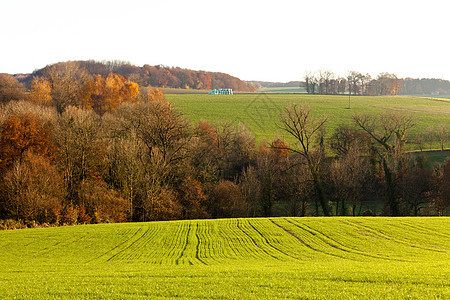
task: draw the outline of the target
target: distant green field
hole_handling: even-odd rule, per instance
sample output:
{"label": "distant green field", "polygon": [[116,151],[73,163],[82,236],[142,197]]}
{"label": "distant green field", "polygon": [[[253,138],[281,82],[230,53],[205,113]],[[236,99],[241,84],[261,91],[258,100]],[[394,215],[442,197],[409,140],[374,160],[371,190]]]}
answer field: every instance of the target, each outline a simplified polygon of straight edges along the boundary
{"label": "distant green field", "polygon": [[[350,98],[350,108],[349,110],[349,96],[339,96],[287,94],[262,94],[224,95],[167,95],[167,99],[183,110],[187,117],[195,122],[202,119],[210,121],[226,120],[236,123],[245,123],[259,141],[263,139],[272,140],[277,136],[290,140],[280,128],[279,117],[282,110],[287,104],[294,103],[311,106],[313,114],[317,116],[326,115],[330,118],[326,126],[329,135],[340,124],[348,124],[352,122],[352,115],[361,112],[367,112],[375,114],[388,110],[401,111],[413,114],[418,124],[410,132],[410,141],[414,140],[416,132],[425,132],[431,125],[435,128],[443,122],[450,129],[450,101],[439,99],[432,99],[412,97],[379,97],[359,96]],[[407,149],[417,151],[418,147],[414,144],[408,144]],[[437,141],[432,148],[438,148]],[[450,147],[450,140],[445,147]]]}
{"label": "distant green field", "polygon": [[303,87],[275,87],[267,88],[269,87],[259,88],[258,92],[263,93],[306,93],[306,89]]}
{"label": "distant green field", "polygon": [[349,299],[450,299],[450,219],[445,217],[427,218],[340,218],[273,218],[204,220],[94,225],[8,231],[0,231],[0,299],[43,299],[78,299],[82,298],[109,299],[138,298],[160,299],[164,298],[201,299],[272,299],[276,298]]}
{"label": "distant green field", "polygon": [[429,94],[431,95],[423,95],[420,94],[416,95],[409,95],[411,96],[422,97],[426,98],[443,99],[450,99],[450,94],[433,95]]}
{"label": "distant green field", "polygon": [[163,91],[163,93],[167,95],[168,94],[207,94],[212,90],[206,90],[190,89],[172,88],[157,88],[162,91]]}
{"label": "distant green field", "polygon": [[426,156],[428,161],[431,165],[432,166],[436,163],[442,163],[446,161],[446,159],[450,157],[450,150],[446,149],[448,150],[442,151],[426,151],[422,152],[418,151],[411,152],[412,156],[424,155]]}

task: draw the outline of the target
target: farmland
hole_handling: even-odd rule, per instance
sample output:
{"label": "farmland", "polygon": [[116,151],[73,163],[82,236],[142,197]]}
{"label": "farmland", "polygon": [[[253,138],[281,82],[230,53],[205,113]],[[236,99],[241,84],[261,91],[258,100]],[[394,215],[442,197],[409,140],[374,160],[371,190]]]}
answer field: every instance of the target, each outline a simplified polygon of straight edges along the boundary
{"label": "farmland", "polygon": [[450,218],[264,218],[260,219],[231,219],[88,225],[52,228],[30,229],[0,232],[0,297],[4,299],[13,297],[36,299],[61,298],[206,298],[210,299],[233,298],[288,298],[393,299],[404,298],[445,299],[450,297],[450,236],[448,232]]}
{"label": "farmland", "polygon": [[[410,130],[410,141],[406,149],[417,150],[417,145],[412,143],[417,132],[424,132],[431,126],[435,128],[440,124],[444,123],[450,129],[450,101],[443,99],[433,99],[413,97],[377,97],[359,96],[350,98],[350,108],[349,110],[349,96],[304,95],[296,94],[267,94],[219,95],[179,94],[177,95],[166,95],[167,99],[181,109],[189,119],[195,122],[202,119],[212,122],[223,120],[246,124],[259,142],[263,139],[272,140],[276,135],[289,141],[290,137],[285,136],[279,126],[279,115],[285,105],[294,103],[307,105],[311,106],[312,113],[317,116],[326,115],[330,119],[327,123],[327,133],[330,134],[340,124],[350,124],[352,120],[352,115],[356,113],[365,112],[376,114],[388,110],[410,113],[414,115],[417,125]],[[432,148],[438,148],[437,141]]]}
{"label": "farmland", "polygon": [[306,89],[303,87],[263,87],[259,89],[258,88],[258,92],[263,93],[306,93]]}

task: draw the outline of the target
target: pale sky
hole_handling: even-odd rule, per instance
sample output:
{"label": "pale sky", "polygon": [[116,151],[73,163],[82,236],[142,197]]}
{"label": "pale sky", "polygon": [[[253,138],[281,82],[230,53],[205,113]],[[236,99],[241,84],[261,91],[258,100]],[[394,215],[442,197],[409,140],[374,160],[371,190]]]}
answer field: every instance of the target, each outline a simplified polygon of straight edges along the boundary
{"label": "pale sky", "polygon": [[244,80],[285,81],[302,80],[306,70],[329,69],[340,75],[345,75],[350,69],[375,75],[381,72],[394,73],[401,77],[450,79],[450,5],[448,0],[406,1],[387,0],[365,1],[361,0],[289,1],[244,1],[161,0],[157,1],[73,0],[64,1],[38,0],[0,0],[0,73],[29,73],[48,64],[70,60],[107,60],[116,59],[129,61],[138,66],[159,64],[199,70],[224,72]]}

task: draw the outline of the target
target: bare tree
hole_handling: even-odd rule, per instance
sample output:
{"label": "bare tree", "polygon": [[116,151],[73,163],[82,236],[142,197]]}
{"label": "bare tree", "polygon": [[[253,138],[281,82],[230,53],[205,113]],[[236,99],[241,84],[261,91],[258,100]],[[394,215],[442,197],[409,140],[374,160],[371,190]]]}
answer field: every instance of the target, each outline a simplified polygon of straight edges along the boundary
{"label": "bare tree", "polygon": [[316,93],[316,89],[319,82],[318,78],[317,77],[313,72],[309,71],[307,71],[304,76],[307,92],[309,94],[314,94]]}
{"label": "bare tree", "polygon": [[127,201],[128,209],[130,215],[130,219],[134,220],[135,201],[141,191],[142,181],[145,177],[144,167],[146,150],[141,141],[137,139],[135,132],[131,131],[127,136],[114,137],[111,141],[111,145],[108,152],[109,168],[109,180],[111,184],[121,191]]}
{"label": "bare tree", "polygon": [[401,171],[403,167],[403,159],[402,161],[403,147],[407,140],[407,130],[414,126],[415,123],[411,115],[399,113],[386,112],[381,114],[379,118],[366,114],[353,115],[353,120],[360,129],[367,133],[374,142],[371,148],[380,165],[383,170],[386,184],[387,202],[387,206],[391,215],[396,216],[400,215],[400,211],[396,186],[396,182],[401,175]]}
{"label": "bare tree", "polygon": [[81,88],[90,78],[87,72],[81,68],[78,62],[72,61],[55,64],[46,67],[43,72],[44,76],[49,82],[51,89],[51,94],[52,100],[57,109],[58,113],[62,113],[68,106],[77,104],[79,94]]}
{"label": "bare tree", "polygon": [[400,90],[401,90],[402,86],[402,81],[395,74],[383,72],[379,74],[374,82],[374,83],[376,87],[376,91],[378,95],[397,95]]}
{"label": "bare tree", "polygon": [[323,85],[322,92],[328,95],[328,94],[332,94],[331,87],[331,81],[335,78],[335,74],[330,70],[320,70],[319,73],[321,84]]}
{"label": "bare tree", "polygon": [[53,223],[57,222],[61,210],[64,197],[64,185],[62,177],[56,169],[47,158],[27,151],[22,160],[15,163],[6,173],[2,180],[2,199],[0,199],[0,207],[7,209],[8,213],[7,217]]}
{"label": "bare tree", "polygon": [[100,178],[104,169],[106,153],[106,144],[101,140],[100,119],[93,111],[86,111],[72,107],[64,112],[59,118],[55,131],[55,135],[56,143],[59,149],[59,164],[64,172],[64,177],[68,194],[68,200],[76,202],[78,197],[78,191],[81,182],[87,179]]}
{"label": "bare tree", "polygon": [[425,141],[424,135],[420,132],[416,134],[416,142],[419,147],[420,151],[422,152],[424,147]]}
{"label": "bare tree", "polygon": [[305,158],[313,181],[316,193],[325,216],[330,216],[330,211],[327,196],[323,187],[323,183],[320,174],[320,168],[324,153],[322,147],[314,148],[318,137],[323,129],[328,117],[324,117],[317,119],[311,116],[311,111],[309,107],[299,106],[294,104],[285,108],[285,109],[281,116],[282,129],[295,138],[296,143],[294,147],[286,147],[291,151],[300,155]]}
{"label": "bare tree", "polygon": [[330,138],[330,147],[337,156],[342,157],[346,156],[352,149],[358,149],[362,153],[368,153],[368,145],[367,147],[369,141],[367,135],[366,135],[355,128],[347,125],[341,124],[334,131],[334,132]]}
{"label": "bare tree", "polygon": [[429,146],[429,150],[432,150],[433,144],[435,140],[435,130],[433,126],[430,126],[426,129],[425,134],[425,139]]}
{"label": "bare tree", "polygon": [[401,193],[402,199],[404,201],[406,213],[416,216],[420,215],[420,210],[429,205],[436,196],[432,191],[437,190],[437,180],[435,171],[430,171],[425,169],[425,165],[423,162],[423,158],[419,157],[409,169],[408,167],[408,171],[399,183],[399,189]]}
{"label": "bare tree", "polygon": [[10,101],[11,100],[23,100],[27,98],[27,95],[25,94],[25,90],[22,84],[21,84],[12,76],[8,74],[4,74],[0,73],[0,103],[5,103]]}
{"label": "bare tree", "polygon": [[447,140],[449,133],[445,123],[443,123],[438,126],[437,131],[436,133],[440,143],[441,149],[443,152],[444,150],[445,144]]}
{"label": "bare tree", "polygon": [[356,71],[351,71],[349,72],[348,73],[347,78],[349,89],[349,94],[358,95],[361,93],[361,79],[363,76],[362,74]]}
{"label": "bare tree", "polygon": [[[190,123],[184,119],[179,111],[171,107],[170,103],[163,101],[156,102],[144,102],[134,105],[126,104],[121,106],[115,114],[119,124],[116,135],[127,139],[131,132],[135,137],[134,146],[129,150],[139,157],[129,157],[123,152],[128,150],[119,144],[118,152],[120,159],[124,160],[118,167],[126,172],[125,177],[119,176],[122,183],[128,185],[122,190],[128,193],[128,203],[133,206],[133,219],[144,221],[159,219],[169,219],[181,217],[181,207],[176,198],[174,186],[178,179],[185,178],[188,168],[187,164],[189,156],[190,143],[192,136]],[[139,180],[138,185],[140,191],[133,196],[131,193],[132,183],[134,179]],[[143,170],[136,170],[140,166]],[[127,162],[131,165],[125,166]]]}
{"label": "bare tree", "polygon": [[370,167],[370,163],[368,163],[368,159],[363,157],[357,148],[352,148],[342,157],[332,162],[330,168],[331,179],[337,191],[336,194],[336,215],[347,215],[348,210],[347,205],[350,205],[352,215],[356,216],[357,206],[361,204],[367,191],[368,182],[370,182],[372,178],[370,176],[371,172]]}

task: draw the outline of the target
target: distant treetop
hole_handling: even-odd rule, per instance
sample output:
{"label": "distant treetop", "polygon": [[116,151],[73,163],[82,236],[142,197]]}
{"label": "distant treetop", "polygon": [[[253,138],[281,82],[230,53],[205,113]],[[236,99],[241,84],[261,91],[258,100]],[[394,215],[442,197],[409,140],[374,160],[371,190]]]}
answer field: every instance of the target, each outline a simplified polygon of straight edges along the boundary
{"label": "distant treetop", "polygon": [[[256,88],[252,85],[228,74],[217,72],[197,71],[176,67],[170,67],[161,65],[151,66],[147,64],[141,67],[133,65],[130,62],[117,60],[109,61],[99,61],[90,60],[86,61],[77,61],[80,67],[84,69],[91,76],[99,75],[106,77],[111,73],[113,73],[125,76],[131,81],[143,86],[178,88],[189,89],[212,89],[229,88],[236,91],[249,92],[255,92]],[[29,87],[34,77],[39,77],[46,73],[47,69],[55,65],[66,64],[72,62],[60,62],[37,70],[27,76],[22,76],[17,79]]]}

